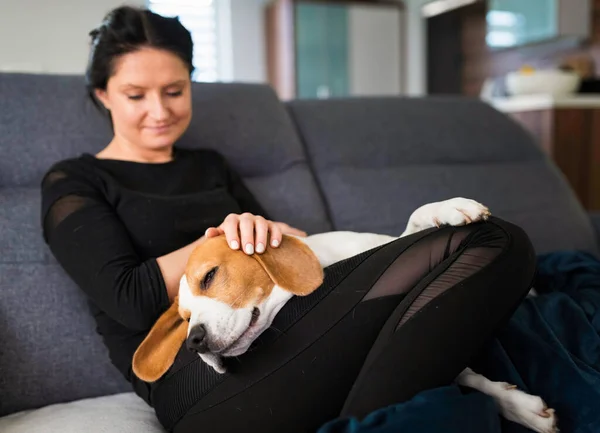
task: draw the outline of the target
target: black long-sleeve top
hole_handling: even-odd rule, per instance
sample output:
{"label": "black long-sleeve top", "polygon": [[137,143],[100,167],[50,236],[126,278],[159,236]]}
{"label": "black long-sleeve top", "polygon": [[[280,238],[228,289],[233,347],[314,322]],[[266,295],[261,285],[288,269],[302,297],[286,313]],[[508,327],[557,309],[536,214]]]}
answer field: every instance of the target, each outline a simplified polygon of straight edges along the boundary
{"label": "black long-sleeve top", "polygon": [[[218,226],[229,213],[249,212],[267,217],[265,211],[220,154],[213,151],[176,148],[173,160],[165,163],[146,163],[101,159],[89,154],[59,162],[52,166],[42,181],[42,219],[43,235],[53,254],[67,273],[87,295],[91,310],[113,363],[130,382],[134,379],[131,365],[133,354],[156,320],[169,306],[167,291],[156,258],[185,246],[201,237],[209,226]],[[135,388],[140,395],[146,391]]]}

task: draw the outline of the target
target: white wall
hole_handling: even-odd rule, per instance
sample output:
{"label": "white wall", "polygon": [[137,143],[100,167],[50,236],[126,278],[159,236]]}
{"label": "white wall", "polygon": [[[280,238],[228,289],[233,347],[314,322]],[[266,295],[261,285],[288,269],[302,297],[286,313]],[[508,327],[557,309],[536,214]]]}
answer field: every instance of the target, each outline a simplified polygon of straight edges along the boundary
{"label": "white wall", "polygon": [[[97,26],[106,12],[126,1],[133,5],[145,5],[145,0],[2,0],[0,6],[0,70],[13,70],[29,72],[62,73],[83,73],[89,50],[87,33]],[[257,82],[266,82],[266,61],[263,6],[269,0],[231,0],[231,31],[232,35],[231,79],[238,81]],[[432,0],[404,0],[407,8],[406,84],[408,94],[419,95],[425,91],[426,75],[425,31],[420,14],[420,6]]]}
{"label": "white wall", "polygon": [[[104,15],[111,9],[124,3],[144,6],[146,0],[3,0],[0,3],[0,71],[10,71],[77,74],[84,72],[89,51],[89,44],[88,32],[99,25]],[[231,46],[232,50],[230,79],[251,82],[265,82],[266,77],[263,5],[269,0],[231,0]]]}
{"label": "white wall", "polygon": [[407,37],[408,41],[407,48],[407,94],[417,96],[424,95],[426,91],[427,72],[426,49],[426,31],[425,22],[421,15],[421,6],[433,0],[404,0],[407,12]]}
{"label": "white wall", "polygon": [[264,18],[264,6],[269,0],[231,0],[231,27],[232,37],[231,41],[233,53],[232,64],[234,81],[249,82],[263,82],[267,81]]}
{"label": "white wall", "polygon": [[401,93],[404,76],[405,62],[401,57],[404,40],[399,24],[401,20],[401,11],[396,7],[375,7],[371,5],[356,4],[349,8],[348,22],[349,38],[349,67],[350,93],[355,96],[396,95]]}
{"label": "white wall", "polygon": [[[106,13],[111,9],[123,3],[123,0],[1,0],[0,5],[0,71],[13,71],[74,74],[84,72],[89,51],[89,31],[98,26]],[[129,5],[144,4],[144,0],[130,0]]]}

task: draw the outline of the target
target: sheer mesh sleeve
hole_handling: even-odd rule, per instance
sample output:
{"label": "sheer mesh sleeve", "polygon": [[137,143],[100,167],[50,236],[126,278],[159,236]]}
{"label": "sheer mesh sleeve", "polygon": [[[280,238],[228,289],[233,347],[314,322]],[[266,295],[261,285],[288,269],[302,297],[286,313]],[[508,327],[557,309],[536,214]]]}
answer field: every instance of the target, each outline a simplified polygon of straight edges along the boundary
{"label": "sheer mesh sleeve", "polygon": [[113,319],[133,330],[147,330],[168,306],[169,302],[166,287],[156,260],[141,260],[130,241],[127,231],[114,211],[90,181],[56,168],[47,174],[42,183],[42,225],[44,238],[56,258],[67,273],[98,307]]}

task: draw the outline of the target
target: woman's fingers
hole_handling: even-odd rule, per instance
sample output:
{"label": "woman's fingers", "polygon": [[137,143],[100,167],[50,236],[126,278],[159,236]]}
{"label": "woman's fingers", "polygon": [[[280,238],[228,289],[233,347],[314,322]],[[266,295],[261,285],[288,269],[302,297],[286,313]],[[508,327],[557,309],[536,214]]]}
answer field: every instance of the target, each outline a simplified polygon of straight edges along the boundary
{"label": "woman's fingers", "polygon": [[273,247],[277,247],[281,244],[282,236],[282,232],[280,227],[279,224],[275,223],[271,223],[269,226],[271,233],[270,240],[271,238],[271,246]]}
{"label": "woman's fingers", "polygon": [[301,237],[307,237],[307,233],[303,231],[290,226],[289,225],[284,223],[279,222],[277,223],[276,223],[281,231],[282,234],[286,234],[293,235]]}
{"label": "woman's fingers", "polygon": [[207,229],[205,236],[208,238],[225,234],[228,243],[232,249],[236,250],[241,248],[246,254],[263,253],[266,249],[270,237],[270,246],[276,248],[281,244],[283,235],[287,234],[302,237],[306,237],[307,233],[283,223],[270,221],[261,216],[256,216],[250,213],[244,213],[240,215],[234,214],[228,215],[220,226]]}
{"label": "woman's fingers", "polygon": [[254,221],[255,241],[255,251],[260,254],[264,252],[266,248],[268,239],[268,234],[270,227],[269,221],[264,218],[260,216],[257,216]]}
{"label": "woman's fingers", "polygon": [[236,250],[240,248],[240,240],[238,230],[240,216],[235,214],[231,214],[226,217],[224,221],[219,227],[224,233],[226,237],[227,241],[229,245],[232,249]]}
{"label": "woman's fingers", "polygon": [[225,233],[219,228],[215,227],[211,227],[206,230],[205,235],[206,238],[210,238],[218,236]]}
{"label": "woman's fingers", "polygon": [[239,218],[239,229],[242,247],[245,253],[249,255],[253,254],[255,250],[254,234],[255,222],[255,216],[249,213],[243,213]]}
{"label": "woman's fingers", "polygon": [[286,234],[294,235],[296,236],[303,237],[307,237],[307,233],[301,230],[292,227],[288,227],[290,228],[286,231]]}

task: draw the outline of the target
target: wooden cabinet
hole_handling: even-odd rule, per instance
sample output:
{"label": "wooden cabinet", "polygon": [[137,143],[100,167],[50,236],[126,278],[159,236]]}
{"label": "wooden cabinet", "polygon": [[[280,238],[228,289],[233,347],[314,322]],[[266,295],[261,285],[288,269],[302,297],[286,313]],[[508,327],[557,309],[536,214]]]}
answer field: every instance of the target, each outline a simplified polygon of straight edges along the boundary
{"label": "wooden cabinet", "polygon": [[275,0],[266,5],[266,39],[269,82],[283,100],[298,98],[328,98],[333,97],[399,95],[404,89],[404,12],[402,2],[398,1],[356,0],[352,1],[330,0]]}
{"label": "wooden cabinet", "polygon": [[[542,7],[549,0],[479,0],[471,3],[464,1],[448,2],[442,0],[429,2],[422,8],[424,12],[427,50],[427,84],[428,94],[460,94],[478,97],[486,79],[503,76],[518,69],[526,64],[538,68],[552,68],[561,64],[567,56],[588,55],[594,59],[596,69],[600,72],[600,0],[554,0],[554,10],[552,16],[559,19],[544,29],[544,21],[548,22],[548,17],[540,23],[527,22],[527,15],[536,20],[542,17],[536,14],[535,9]],[[463,6],[450,10],[438,6],[451,3]],[[529,9],[524,16],[520,8]],[[532,42],[540,37],[543,41]],[[444,13],[435,14],[436,9]]]}
{"label": "wooden cabinet", "polygon": [[574,107],[554,107],[531,110],[511,111],[506,113],[525,127],[536,139],[539,144],[558,166],[564,174],[581,202],[586,209],[596,211],[600,210],[600,100],[598,106],[582,108]]}

